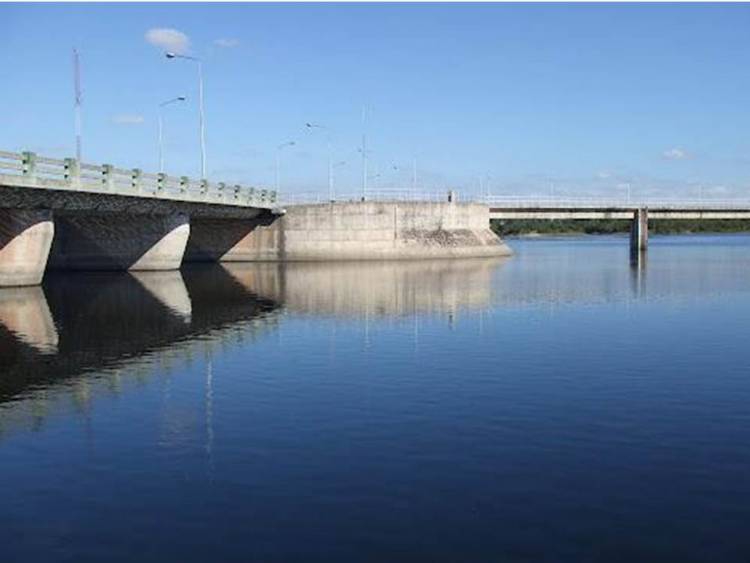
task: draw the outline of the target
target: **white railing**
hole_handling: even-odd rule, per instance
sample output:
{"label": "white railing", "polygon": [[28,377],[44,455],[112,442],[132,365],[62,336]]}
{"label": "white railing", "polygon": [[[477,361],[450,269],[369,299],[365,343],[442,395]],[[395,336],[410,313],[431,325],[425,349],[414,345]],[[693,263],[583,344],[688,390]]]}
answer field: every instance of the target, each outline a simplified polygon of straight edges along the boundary
{"label": "white railing", "polygon": [[35,188],[56,189],[150,198],[160,198],[178,201],[246,207],[275,207],[277,203],[277,193],[271,190],[191,179],[185,176],[177,177],[164,174],[145,173],[139,169],[120,169],[109,164],[95,165],[80,162],[71,158],[60,160],[39,156],[32,152],[14,153],[0,150],[0,185],[8,185]]}

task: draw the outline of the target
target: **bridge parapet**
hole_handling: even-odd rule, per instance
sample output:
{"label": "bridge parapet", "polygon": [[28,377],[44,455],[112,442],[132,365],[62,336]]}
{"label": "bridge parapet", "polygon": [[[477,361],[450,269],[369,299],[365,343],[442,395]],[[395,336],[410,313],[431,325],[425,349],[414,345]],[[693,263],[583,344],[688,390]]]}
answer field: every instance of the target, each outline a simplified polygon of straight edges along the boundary
{"label": "bridge parapet", "polygon": [[104,194],[155,199],[163,199],[180,202],[211,204],[239,207],[272,208],[277,205],[277,192],[238,185],[229,186],[225,184],[191,179],[185,176],[177,177],[161,173],[148,173],[138,169],[122,169],[109,164],[96,165],[79,162],[73,158],[57,159],[40,156],[32,152],[19,153],[0,151],[0,185],[30,188]]}

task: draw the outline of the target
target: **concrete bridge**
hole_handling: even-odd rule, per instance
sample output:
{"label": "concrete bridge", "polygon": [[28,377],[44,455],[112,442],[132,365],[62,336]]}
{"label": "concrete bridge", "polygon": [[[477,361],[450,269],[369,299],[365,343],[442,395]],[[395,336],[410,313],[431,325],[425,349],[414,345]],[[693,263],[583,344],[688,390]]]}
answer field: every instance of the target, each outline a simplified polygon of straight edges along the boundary
{"label": "concrete bridge", "polygon": [[183,261],[215,261],[256,227],[273,221],[277,205],[275,192],[237,185],[232,185],[117,168],[109,164],[93,165],[70,159],[61,160],[43,157],[30,152],[18,153],[0,151],[0,286],[36,285],[40,282],[47,266],[54,269],[117,270],[169,270],[178,268]]}
{"label": "concrete bridge", "polygon": [[750,201],[726,201],[710,200],[690,201],[668,200],[640,200],[636,202],[617,200],[591,199],[577,198],[559,199],[505,198],[497,197],[487,199],[491,219],[509,220],[518,219],[550,220],[591,219],[622,219],[631,221],[631,249],[635,251],[646,250],[648,242],[648,219],[704,220],[713,219],[750,219]]}

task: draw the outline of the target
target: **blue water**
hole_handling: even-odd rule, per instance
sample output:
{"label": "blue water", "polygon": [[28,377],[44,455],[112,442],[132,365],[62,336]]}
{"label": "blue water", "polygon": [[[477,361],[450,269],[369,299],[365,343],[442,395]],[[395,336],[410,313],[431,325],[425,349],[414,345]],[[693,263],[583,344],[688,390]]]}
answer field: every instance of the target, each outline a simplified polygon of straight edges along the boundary
{"label": "blue water", "polygon": [[88,274],[49,276],[43,287],[0,291],[0,561],[696,561],[750,561],[750,339],[750,236],[653,237],[647,258],[631,262],[625,238],[607,237],[511,240],[516,255],[510,259],[392,264],[269,264],[195,268],[164,274]]}

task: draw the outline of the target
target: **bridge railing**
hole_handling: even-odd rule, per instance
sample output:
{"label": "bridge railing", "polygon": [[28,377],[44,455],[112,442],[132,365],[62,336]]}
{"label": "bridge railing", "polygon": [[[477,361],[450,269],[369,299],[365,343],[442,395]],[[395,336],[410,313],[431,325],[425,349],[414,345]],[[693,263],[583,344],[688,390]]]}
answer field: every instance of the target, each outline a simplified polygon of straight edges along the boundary
{"label": "bridge railing", "polygon": [[406,189],[378,189],[365,191],[336,193],[332,195],[321,192],[284,193],[280,200],[286,205],[312,203],[349,202],[374,201],[378,202],[405,201],[447,202],[449,190],[431,191],[417,191]]}
{"label": "bridge railing", "polygon": [[122,169],[109,164],[96,165],[79,162],[73,158],[57,159],[40,156],[32,152],[19,153],[0,151],[0,183],[46,189],[65,189],[75,191],[139,197],[161,198],[178,201],[249,207],[274,207],[277,203],[277,193],[272,190],[192,179],[185,176],[178,177],[144,172],[139,169]]}
{"label": "bridge railing", "polygon": [[619,199],[587,197],[567,197],[561,198],[526,196],[489,196],[481,199],[491,207],[510,209],[622,209],[633,210],[637,208],[686,210],[725,209],[729,210],[742,209],[750,209],[750,199],[718,199],[710,198],[694,199],[660,198]]}

